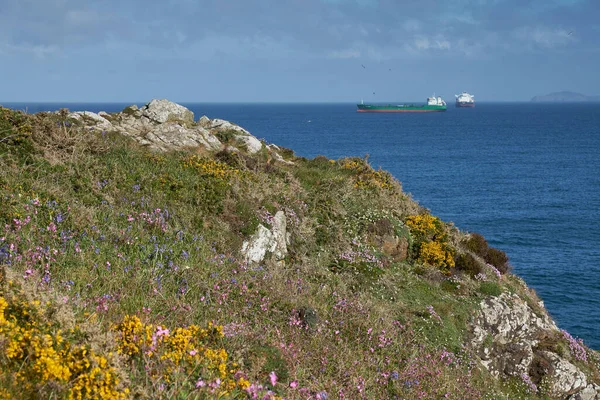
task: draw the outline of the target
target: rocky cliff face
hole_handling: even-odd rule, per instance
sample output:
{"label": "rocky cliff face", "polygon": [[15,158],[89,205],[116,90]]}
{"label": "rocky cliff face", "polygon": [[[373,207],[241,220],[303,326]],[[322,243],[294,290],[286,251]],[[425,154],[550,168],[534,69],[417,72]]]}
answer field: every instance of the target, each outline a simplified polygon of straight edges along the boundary
{"label": "rocky cliff face", "polygon": [[[475,352],[483,365],[496,378],[506,378],[515,377],[530,385],[532,392],[542,391],[556,398],[578,399],[585,400],[600,399],[600,386],[590,382],[581,368],[576,365],[588,360],[586,350],[581,343],[573,339],[567,332],[559,330],[541,303],[532,303],[516,293],[504,293],[497,297],[490,297],[480,302],[480,309],[472,321],[470,346]],[[562,338],[570,342],[570,348],[566,348],[559,343]],[[527,290],[525,284],[521,282],[523,288]]]}
{"label": "rocky cliff face", "polygon": [[[532,392],[542,391],[554,398],[585,400],[600,399],[600,386],[592,382],[594,377],[586,375],[585,365],[589,351],[566,332],[559,329],[549,315],[542,304],[520,279],[515,279],[518,290],[488,297],[479,304],[479,310],[473,317],[467,345],[478,356],[481,366],[497,378],[514,378],[522,380],[530,386]],[[275,145],[265,145],[243,128],[224,120],[202,117],[196,122],[192,112],[183,106],[164,100],[154,100],[140,108],[132,105],[119,113],[111,114],[106,113],[74,112],[68,115],[94,130],[119,132],[158,152],[200,148],[210,151],[246,152],[251,155],[266,150],[274,161],[285,162]],[[286,230],[286,215],[280,211],[275,215],[271,230],[260,224],[258,230],[238,249],[246,262],[261,262],[268,257],[278,261],[283,259],[288,251],[289,235]],[[386,252],[400,260],[406,258],[407,244],[399,238],[391,237],[384,232],[372,239]]]}
{"label": "rocky cliff face", "polygon": [[[162,152],[173,150],[196,148],[203,148],[210,151],[226,150],[235,152],[243,149],[250,154],[254,154],[265,148],[276,160],[283,161],[282,157],[277,153],[277,146],[264,146],[259,140],[244,129],[230,122],[219,119],[210,119],[204,115],[195,123],[193,112],[182,106],[167,100],[154,100],[140,108],[134,105],[126,108],[120,113],[109,114],[104,112],[96,113],[84,111],[70,113],[69,117],[78,120],[92,129],[103,131],[116,131],[131,138],[155,151]],[[219,137],[232,139],[232,144],[223,143]]]}

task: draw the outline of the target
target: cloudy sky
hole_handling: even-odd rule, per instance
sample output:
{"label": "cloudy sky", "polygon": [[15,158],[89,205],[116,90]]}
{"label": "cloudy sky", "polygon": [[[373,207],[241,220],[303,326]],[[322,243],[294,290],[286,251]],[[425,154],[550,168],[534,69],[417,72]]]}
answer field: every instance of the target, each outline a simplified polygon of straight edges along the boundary
{"label": "cloudy sky", "polygon": [[159,0],[0,0],[0,101],[22,101],[127,102],[163,98],[181,102],[332,102],[422,100],[434,92],[450,100],[455,93],[465,90],[475,94],[478,100],[526,100],[535,95],[564,89],[600,96],[600,0]]}

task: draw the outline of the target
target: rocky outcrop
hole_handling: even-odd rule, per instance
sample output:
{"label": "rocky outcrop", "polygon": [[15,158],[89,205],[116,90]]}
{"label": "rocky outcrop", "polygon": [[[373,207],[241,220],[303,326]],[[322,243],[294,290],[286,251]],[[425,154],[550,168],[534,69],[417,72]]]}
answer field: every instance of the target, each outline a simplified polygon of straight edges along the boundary
{"label": "rocky outcrop", "polygon": [[209,130],[216,132],[233,132],[237,133],[233,135],[234,139],[244,144],[250,154],[254,154],[258,152],[262,149],[263,145],[258,139],[251,135],[248,131],[241,127],[228,121],[220,119],[213,119],[211,120],[204,116],[199,120],[198,124]]}
{"label": "rocky outcrop", "polygon": [[152,101],[144,106],[140,109],[141,115],[155,122],[162,123],[170,121],[181,121],[193,123],[194,121],[194,114],[190,110],[183,106],[164,99],[159,100],[153,99]]}
{"label": "rocky outcrop", "polygon": [[[253,155],[265,148],[275,161],[289,163],[277,151],[276,145],[265,147],[263,143],[243,128],[228,121],[220,119],[213,119],[203,116],[195,123],[193,112],[183,106],[163,99],[159,101],[155,99],[139,109],[135,104],[126,108],[121,112],[109,114],[105,112],[95,113],[86,111],[69,113],[69,117],[90,129],[101,131],[116,131],[133,139],[154,151],[162,152],[201,147],[211,151],[218,151],[222,150],[236,152],[243,151]],[[231,143],[223,143],[219,138],[232,138]]]}
{"label": "rocky outcrop", "polygon": [[76,120],[91,127],[97,128],[101,130],[108,130],[112,128],[112,123],[102,115],[87,111],[81,111],[79,112],[75,112],[68,114],[68,117]]}
{"label": "rocky outcrop", "polygon": [[271,225],[271,229],[266,228],[264,225],[260,224],[256,232],[249,240],[244,242],[242,246],[241,252],[246,261],[258,263],[262,262],[266,257],[269,252],[276,261],[281,261],[287,254],[287,249],[288,237],[286,225],[286,217],[283,211],[278,211],[273,218]]}
{"label": "rocky outcrop", "polygon": [[470,346],[479,358],[481,363],[496,378],[516,377],[535,384],[538,388],[554,398],[591,399],[600,398],[600,393],[597,386],[588,384],[585,373],[572,363],[573,358],[570,354],[566,354],[556,345],[564,336],[542,306],[534,308],[516,294],[503,293],[499,296],[487,298],[480,303],[480,308],[472,323]]}

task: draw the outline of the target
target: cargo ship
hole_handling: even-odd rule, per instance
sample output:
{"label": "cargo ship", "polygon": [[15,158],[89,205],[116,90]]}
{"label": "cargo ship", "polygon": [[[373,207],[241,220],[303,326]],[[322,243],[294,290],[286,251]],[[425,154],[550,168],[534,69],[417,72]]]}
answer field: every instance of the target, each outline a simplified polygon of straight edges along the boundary
{"label": "cargo ship", "polygon": [[474,96],[466,92],[462,92],[460,95],[455,95],[456,99],[456,101],[455,106],[460,108],[463,107],[474,107],[475,103]]}
{"label": "cargo ship", "polygon": [[362,104],[357,104],[357,112],[437,112],[446,111],[447,107],[446,102],[440,97],[435,97],[435,96],[427,98],[427,103],[423,105],[407,104],[391,105],[393,104],[383,105],[375,105],[360,103]]}

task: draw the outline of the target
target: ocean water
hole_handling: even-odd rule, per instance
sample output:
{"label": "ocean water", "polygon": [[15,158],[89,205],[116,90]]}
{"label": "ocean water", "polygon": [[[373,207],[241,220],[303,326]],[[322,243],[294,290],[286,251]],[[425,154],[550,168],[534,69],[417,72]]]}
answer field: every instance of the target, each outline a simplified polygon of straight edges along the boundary
{"label": "ocean water", "polygon": [[[591,347],[600,350],[600,104],[478,103],[474,109],[457,109],[450,105],[446,113],[406,114],[357,114],[355,104],[185,104],[198,117],[222,118],[239,124],[259,138],[292,149],[298,155],[310,158],[320,155],[335,159],[346,156],[368,156],[372,166],[390,171],[403,185],[404,190],[434,214],[464,230],[483,234],[491,245],[505,251],[509,256],[513,271],[535,289],[560,327],[581,338]],[[119,111],[128,104],[21,104],[4,104],[33,112],[67,107],[72,110]]]}

